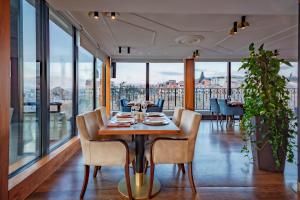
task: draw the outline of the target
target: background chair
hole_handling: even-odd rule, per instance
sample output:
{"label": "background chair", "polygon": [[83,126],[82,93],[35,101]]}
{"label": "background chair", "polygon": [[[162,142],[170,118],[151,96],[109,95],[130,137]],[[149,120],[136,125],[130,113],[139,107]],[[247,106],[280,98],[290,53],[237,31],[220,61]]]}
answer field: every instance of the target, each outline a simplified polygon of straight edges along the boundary
{"label": "background chair", "polygon": [[118,139],[107,139],[95,140],[93,139],[97,133],[99,129],[96,112],[89,112],[84,114],[83,114],[76,117],[77,126],[79,131],[82,151],[83,155],[83,160],[85,167],[85,175],[83,184],[82,189],[80,195],[80,199],[83,199],[86,189],[88,183],[89,177],[90,166],[124,166],[125,176],[129,198],[132,199],[132,195],[130,183],[129,170],[129,163],[133,161],[135,155],[134,150],[130,149],[125,141]]}
{"label": "background chair", "polygon": [[[226,116],[226,126],[228,123],[228,116],[232,116],[233,118],[233,122],[234,120],[234,116],[239,116],[240,118],[243,114],[243,108],[239,106],[230,106],[227,104],[227,100],[225,99],[218,99],[218,101],[220,108],[220,114]],[[222,123],[222,120],[221,121]]]}
{"label": "background chair", "polygon": [[182,113],[184,110],[184,108],[178,107],[176,107],[173,114],[172,119],[172,121],[177,125],[175,126],[179,126],[181,121]]}
{"label": "background chair", "polygon": [[146,112],[161,112],[163,111],[164,99],[159,98],[155,103],[156,104],[150,107],[148,107]]}
{"label": "background chair", "polygon": [[218,121],[218,120],[220,112],[220,107],[218,103],[218,100],[215,98],[211,98],[210,101],[210,110],[213,116],[216,114],[217,116],[217,123]]}
{"label": "background chair", "polygon": [[151,143],[150,148],[147,149],[145,153],[147,159],[150,163],[150,185],[148,195],[149,198],[151,198],[154,176],[154,172],[155,164],[179,164],[188,163],[189,179],[193,192],[196,193],[196,188],[194,182],[192,170],[192,163],[194,155],[195,144],[196,140],[201,119],[201,115],[195,112],[187,110],[182,111],[182,117],[180,125],[181,130],[184,135],[172,138],[157,138]]}
{"label": "background chair", "polygon": [[128,106],[128,100],[126,99],[120,99],[120,107],[122,112],[131,112],[131,106]]}

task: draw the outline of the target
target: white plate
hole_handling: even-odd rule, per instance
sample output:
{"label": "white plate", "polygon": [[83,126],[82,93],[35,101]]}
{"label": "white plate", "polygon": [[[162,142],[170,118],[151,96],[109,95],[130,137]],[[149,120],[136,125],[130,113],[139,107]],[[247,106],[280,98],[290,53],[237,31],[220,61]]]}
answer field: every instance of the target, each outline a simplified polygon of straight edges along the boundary
{"label": "white plate", "polygon": [[159,126],[160,125],[165,125],[169,124],[169,121],[164,119],[160,120],[148,120],[148,119],[143,122],[143,123],[147,125]]}
{"label": "white plate", "polygon": [[127,116],[131,115],[131,112],[120,112],[116,114],[118,115],[116,116]]}
{"label": "white plate", "polygon": [[165,115],[163,113],[159,112],[151,112],[147,113],[147,115],[148,117],[157,116],[163,117]]}
{"label": "white plate", "polygon": [[117,122],[128,123],[132,123],[133,122],[133,118],[116,118],[115,121]]}

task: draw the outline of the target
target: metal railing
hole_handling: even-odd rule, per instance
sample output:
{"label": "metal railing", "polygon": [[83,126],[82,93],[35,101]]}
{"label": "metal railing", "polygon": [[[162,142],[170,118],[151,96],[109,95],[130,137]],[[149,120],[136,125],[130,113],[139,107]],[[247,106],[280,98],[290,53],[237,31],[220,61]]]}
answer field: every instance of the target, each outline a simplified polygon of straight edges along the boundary
{"label": "metal railing", "polygon": [[[177,106],[183,106],[184,100],[184,88],[150,88],[149,93],[149,100],[155,102],[159,98],[165,99],[164,106],[164,110],[173,110]],[[130,86],[124,87],[111,87],[111,108],[114,112],[120,110],[120,105],[119,103],[120,99],[124,98],[130,101],[133,100],[140,99],[138,98],[145,99],[146,97],[146,90],[145,88]],[[227,88],[195,88],[195,110],[210,110],[210,98],[227,99]],[[294,111],[297,106],[297,88],[288,88],[290,95],[289,105]],[[243,102],[243,90],[239,88],[231,88],[231,99],[237,100]]]}

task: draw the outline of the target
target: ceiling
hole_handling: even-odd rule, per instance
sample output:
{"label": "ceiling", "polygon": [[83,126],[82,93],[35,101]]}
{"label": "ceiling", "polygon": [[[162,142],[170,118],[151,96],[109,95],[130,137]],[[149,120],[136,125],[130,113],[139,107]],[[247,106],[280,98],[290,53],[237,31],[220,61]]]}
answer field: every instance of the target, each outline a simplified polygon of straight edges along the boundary
{"label": "ceiling", "polygon": [[[182,59],[190,57],[195,49],[200,49],[200,56],[199,60],[238,60],[247,55],[247,48],[252,41],[258,45],[264,43],[266,48],[273,50],[278,49],[282,57],[293,60],[297,60],[298,16],[298,1],[294,0],[225,0],[206,0],[104,0],[47,0],[55,9],[66,12],[70,15],[84,28],[100,47],[104,51],[114,59],[125,60],[155,60]],[[239,29],[237,34],[233,36],[228,35],[234,21],[239,21],[242,15],[246,15],[251,26],[243,30]],[[98,21],[91,19],[88,15],[88,11],[96,11],[107,12],[112,11],[121,13],[116,20],[112,20],[104,15]],[[119,55],[118,46],[130,46],[132,51],[129,55],[125,48],[123,53]],[[186,44],[179,42],[185,40],[190,41],[191,44]]]}

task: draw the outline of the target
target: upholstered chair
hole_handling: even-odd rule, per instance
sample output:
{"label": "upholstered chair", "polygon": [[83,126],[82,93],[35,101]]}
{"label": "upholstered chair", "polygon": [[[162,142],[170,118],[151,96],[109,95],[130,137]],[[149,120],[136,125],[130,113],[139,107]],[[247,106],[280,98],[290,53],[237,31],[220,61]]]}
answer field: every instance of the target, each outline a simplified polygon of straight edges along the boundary
{"label": "upholstered chair", "polygon": [[182,117],[181,121],[180,126],[182,133],[180,136],[171,138],[156,138],[146,150],[145,154],[147,159],[150,163],[150,185],[149,190],[148,197],[151,198],[152,189],[153,185],[154,173],[154,169],[156,164],[179,164],[184,163],[188,164],[188,169],[189,179],[193,192],[196,193],[196,189],[193,178],[192,169],[192,164],[194,155],[195,145],[196,140],[201,119],[201,114],[188,110],[184,110],[182,113]]}
{"label": "upholstered chair", "polygon": [[122,112],[131,112],[131,108],[132,107],[128,106],[128,100],[126,99],[120,99],[120,107]]}
{"label": "upholstered chair", "polygon": [[[134,149],[129,148],[127,143],[124,140],[111,138],[101,138],[95,137],[99,129],[96,112],[89,112],[84,114],[78,115],[76,118],[77,125],[79,132],[84,164],[85,168],[85,175],[83,184],[80,196],[80,199],[83,199],[86,189],[88,183],[89,177],[90,166],[122,166],[124,167],[126,183],[129,196],[129,199],[132,199],[132,194],[130,185],[129,168],[129,163],[133,161],[135,154]],[[93,138],[97,138],[96,140]]]}
{"label": "upholstered chair", "polygon": [[179,126],[181,121],[182,111],[183,113],[184,108],[180,107],[176,107],[173,114],[172,119],[172,121],[177,125],[175,126]]}
{"label": "upholstered chair", "polygon": [[[243,114],[243,108],[239,106],[229,106],[226,99],[218,99],[218,102],[220,106],[220,111],[221,115],[227,116],[226,117],[226,126],[228,123],[228,117],[231,116],[234,118],[234,116],[239,116],[241,119],[241,117]],[[233,119],[233,123],[234,121]],[[222,120],[221,121],[222,123]]]}
{"label": "upholstered chair", "polygon": [[217,99],[215,98],[211,98],[210,101],[210,110],[212,115],[214,116],[216,113],[217,117],[217,123],[218,121],[218,120],[220,112],[220,107]]}

